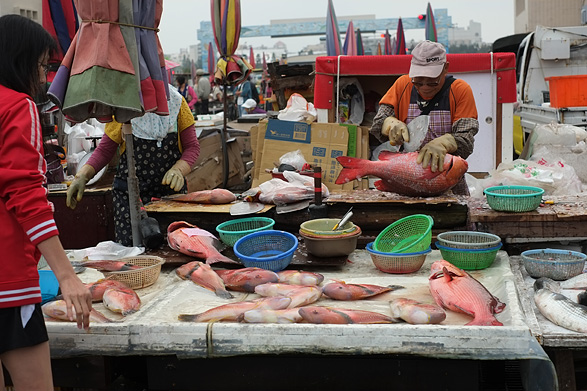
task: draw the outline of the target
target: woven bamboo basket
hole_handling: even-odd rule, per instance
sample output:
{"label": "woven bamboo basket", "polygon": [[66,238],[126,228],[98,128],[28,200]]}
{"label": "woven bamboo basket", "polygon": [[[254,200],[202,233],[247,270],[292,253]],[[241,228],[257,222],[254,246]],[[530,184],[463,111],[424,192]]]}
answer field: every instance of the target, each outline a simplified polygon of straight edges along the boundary
{"label": "woven bamboo basket", "polygon": [[147,287],[155,283],[157,280],[160,274],[162,264],[165,263],[165,259],[156,256],[140,255],[139,256],[122,258],[119,260],[129,264],[140,266],[140,269],[122,271],[104,272],[104,276],[124,283],[133,289],[139,289]]}

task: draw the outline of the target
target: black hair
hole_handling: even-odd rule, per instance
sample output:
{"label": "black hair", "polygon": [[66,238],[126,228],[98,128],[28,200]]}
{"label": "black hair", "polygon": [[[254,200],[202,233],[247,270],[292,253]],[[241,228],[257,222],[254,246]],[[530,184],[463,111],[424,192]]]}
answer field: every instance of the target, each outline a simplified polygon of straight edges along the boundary
{"label": "black hair", "polygon": [[57,44],[51,36],[40,24],[19,15],[10,14],[0,17],[0,84],[15,91],[28,94],[32,97],[42,91],[44,87],[39,76],[39,58],[46,53],[51,57],[57,50]]}
{"label": "black hair", "polygon": [[186,80],[184,76],[178,76],[176,79],[177,81],[180,85],[185,83]]}

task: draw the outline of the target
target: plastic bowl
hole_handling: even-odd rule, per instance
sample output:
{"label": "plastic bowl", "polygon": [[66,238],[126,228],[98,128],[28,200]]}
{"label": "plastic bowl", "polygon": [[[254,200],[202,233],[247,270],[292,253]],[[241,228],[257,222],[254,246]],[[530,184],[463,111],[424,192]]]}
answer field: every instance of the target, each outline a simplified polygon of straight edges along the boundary
{"label": "plastic bowl", "polygon": [[555,280],[565,280],[578,275],[582,273],[587,257],[584,253],[567,250],[553,249],[538,249],[536,250],[528,250],[521,253],[524,266],[529,275],[534,278],[546,277]]}
{"label": "plastic bowl", "polygon": [[488,205],[493,209],[497,211],[516,212],[528,212],[537,209],[542,201],[542,196],[545,192],[542,188],[526,186],[494,186],[484,190],[487,200]]}
{"label": "plastic bowl", "polygon": [[433,220],[431,216],[422,214],[417,214],[404,217],[391,224],[382,231],[376,238],[373,245],[373,249],[380,252],[397,253],[415,252],[424,251],[431,245],[431,229],[433,224]]}
{"label": "plastic bowl", "polygon": [[42,299],[42,303],[52,300],[58,293],[59,289],[59,284],[57,279],[53,271],[49,270],[38,270],[39,277],[39,281],[41,292]]}
{"label": "plastic bowl", "polygon": [[425,261],[426,257],[431,251],[430,247],[423,251],[411,253],[389,253],[377,251],[373,249],[373,242],[369,242],[366,247],[376,268],[382,272],[394,274],[403,274],[416,272],[420,269]]}
{"label": "plastic bowl", "polygon": [[257,267],[277,272],[286,268],[293,258],[293,255],[298,246],[298,241],[295,235],[288,232],[275,230],[267,230],[252,233],[240,238],[235,244],[233,250],[245,267]]}
{"label": "plastic bowl", "polygon": [[354,233],[357,228],[353,223],[349,221],[343,225],[340,229],[334,230],[333,229],[340,219],[326,218],[316,219],[310,220],[300,224],[300,231],[305,234],[316,235],[336,235]]}
{"label": "plastic bowl", "polygon": [[440,251],[443,259],[464,270],[479,270],[484,269],[492,265],[500,248],[502,247],[502,243],[500,243],[496,246],[482,249],[463,249],[444,246],[438,242],[436,242],[436,246]]}
{"label": "plastic bowl", "polygon": [[216,229],[222,242],[231,247],[235,244],[237,240],[251,233],[266,230],[272,229],[275,223],[273,219],[265,217],[251,217],[249,218],[235,219],[224,222],[218,225]]}
{"label": "plastic bowl", "polygon": [[447,231],[449,232],[438,233],[437,238],[441,245],[452,248],[469,249],[481,249],[493,247],[501,243],[501,239],[499,236],[492,234],[483,232],[471,231]]}
{"label": "plastic bowl", "polygon": [[358,239],[362,232],[359,227],[355,233],[351,234],[336,236],[309,236],[305,234],[300,230],[299,234],[303,238],[306,248],[309,253],[318,257],[324,257],[347,256],[353,252],[356,248]]}

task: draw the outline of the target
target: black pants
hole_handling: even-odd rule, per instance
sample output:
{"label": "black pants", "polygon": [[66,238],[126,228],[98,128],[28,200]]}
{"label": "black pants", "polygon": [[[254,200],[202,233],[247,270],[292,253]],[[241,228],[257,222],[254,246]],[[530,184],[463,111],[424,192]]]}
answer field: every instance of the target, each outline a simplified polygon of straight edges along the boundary
{"label": "black pants", "polygon": [[207,99],[203,100],[198,100],[198,101],[195,106],[196,110],[196,114],[209,114],[209,100]]}

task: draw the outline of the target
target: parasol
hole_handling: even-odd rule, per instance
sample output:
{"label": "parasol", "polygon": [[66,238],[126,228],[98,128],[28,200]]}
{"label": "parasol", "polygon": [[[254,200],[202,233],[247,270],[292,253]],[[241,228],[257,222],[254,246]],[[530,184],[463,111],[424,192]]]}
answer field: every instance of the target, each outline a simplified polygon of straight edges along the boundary
{"label": "parasol", "polygon": [[133,239],[133,245],[138,246],[141,241],[139,222],[141,214],[138,180],[134,174],[134,158],[132,146],[132,129],[129,121],[147,112],[168,115],[169,111],[167,104],[168,84],[163,53],[156,33],[162,13],[162,0],[116,0],[90,1],[74,0],[81,24],[48,91],[48,95],[60,108],[65,117],[72,122],[82,122],[92,117],[104,122],[115,120],[123,124],[123,132],[127,147],[127,157],[129,164],[128,191]]}
{"label": "parasol", "polygon": [[263,75],[266,76],[268,71],[267,66],[266,57],[265,59],[265,54],[263,51],[262,56],[262,65]]}
{"label": "parasol", "polygon": [[221,130],[221,134],[223,157],[223,188],[227,186],[229,169],[228,152],[226,142],[228,109],[227,94],[227,85],[237,85],[246,80],[253,68],[247,61],[238,56],[234,55],[237,48],[240,35],[241,23],[241,13],[240,0],[210,0],[212,25],[216,46],[219,52],[220,57],[217,63],[215,74],[215,80],[219,83],[223,84],[225,93],[223,95],[223,126]]}
{"label": "parasol", "polygon": [[345,35],[345,39],[343,49],[343,53],[346,55],[357,55],[357,49],[356,38],[354,30],[353,22],[351,20],[348,25],[347,30]]}
{"label": "parasol", "polygon": [[337,56],[342,54],[341,46],[339,29],[337,20],[333,5],[332,0],[328,0],[328,5],[326,23],[326,38],[327,56]]}
{"label": "parasol", "polygon": [[428,3],[426,12],[425,23],[425,39],[430,41],[437,42],[437,34],[434,16],[430,3]]}
{"label": "parasol", "polygon": [[377,55],[381,55],[383,54],[381,46],[381,44],[382,43],[378,42],[377,53]]}
{"label": "parasol", "polygon": [[[215,70],[216,66],[216,60],[214,51],[214,47],[211,41],[208,45],[208,49],[207,62],[208,72],[210,75],[210,81],[212,82],[214,79]],[[193,73],[194,77],[195,75],[195,70]]]}
{"label": "parasol", "polygon": [[253,69],[256,68],[255,59],[252,45],[250,48],[249,61],[249,62]]}
{"label": "parasol", "polygon": [[359,28],[356,31],[356,37],[357,51],[357,55],[364,55],[364,49],[361,32]]}
{"label": "parasol", "polygon": [[386,29],[384,39],[384,54],[387,55],[391,55],[392,53],[392,47],[391,38],[388,29]]}
{"label": "parasol", "polygon": [[167,59],[165,59],[164,62],[168,80],[172,80],[173,79],[172,74],[172,69],[173,69],[179,66],[181,64],[179,64]]}
{"label": "parasol", "polygon": [[42,5],[42,26],[48,31],[58,44],[58,51],[55,58],[51,58],[56,62],[61,62],[71,43],[79,27],[78,16],[72,0],[43,0]]}
{"label": "parasol", "polygon": [[397,31],[396,36],[396,43],[395,47],[394,54],[399,55],[405,55],[406,53],[406,49],[405,36],[403,27],[403,23],[401,17],[400,17],[398,21]]}

